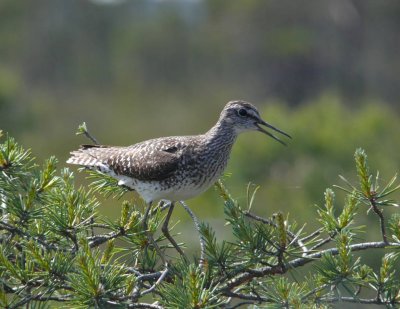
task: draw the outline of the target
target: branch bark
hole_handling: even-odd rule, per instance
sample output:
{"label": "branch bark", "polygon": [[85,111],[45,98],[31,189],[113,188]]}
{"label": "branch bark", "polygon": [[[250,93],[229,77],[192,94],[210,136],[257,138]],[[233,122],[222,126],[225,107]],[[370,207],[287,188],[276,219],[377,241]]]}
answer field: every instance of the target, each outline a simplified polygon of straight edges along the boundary
{"label": "branch bark", "polygon": [[[322,251],[307,255],[307,256],[295,259],[289,262],[285,265],[280,265],[268,266],[256,269],[249,269],[242,273],[229,280],[226,284],[219,289],[220,292],[228,291],[240,285],[253,279],[253,278],[262,277],[279,273],[283,273],[290,269],[299,267],[307,264],[313,261],[322,257],[323,255],[328,254],[337,255],[339,252],[338,248],[330,248]],[[350,245],[349,248],[352,251],[359,251],[368,249],[379,248],[395,247],[400,248],[400,243],[393,243],[387,242],[381,241],[383,242],[369,242]]]}

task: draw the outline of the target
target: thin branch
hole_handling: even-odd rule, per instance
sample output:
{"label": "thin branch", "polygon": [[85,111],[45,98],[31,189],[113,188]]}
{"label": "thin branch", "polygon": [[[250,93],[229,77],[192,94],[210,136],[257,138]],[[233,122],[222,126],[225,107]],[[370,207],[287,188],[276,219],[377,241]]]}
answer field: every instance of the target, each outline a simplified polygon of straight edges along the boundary
{"label": "thin branch", "polygon": [[311,252],[319,248],[328,243],[332,240],[334,236],[332,237],[328,237],[322,240],[316,244],[312,247],[310,248],[310,252]]}
{"label": "thin branch", "polygon": [[162,282],[168,273],[169,269],[167,264],[164,270],[158,279],[149,289],[145,290],[139,294],[139,297],[141,297],[154,291],[157,286]]}
{"label": "thin branch", "polygon": [[228,291],[232,289],[257,277],[262,277],[268,275],[279,273],[283,273],[277,267],[273,266],[267,266],[262,268],[256,269],[248,269],[231,279],[223,286],[218,290],[222,291]]}
{"label": "thin branch", "polygon": [[73,232],[68,231],[66,232],[66,236],[73,242],[73,246],[72,253],[74,254],[79,251],[79,247],[78,240],[77,238],[75,229],[74,228]]}
{"label": "thin branch", "polygon": [[91,227],[95,228],[108,229],[113,229],[107,224],[95,223],[91,223],[90,226]]}
{"label": "thin branch", "polygon": [[30,296],[27,296],[23,298],[18,302],[13,305],[14,306],[9,306],[8,309],[15,309],[19,308],[24,305],[28,303],[32,300],[33,300],[34,297],[32,295],[28,295]]}
{"label": "thin branch", "polygon": [[142,219],[143,220],[142,224],[143,228],[143,230],[146,234],[148,240],[153,246],[159,256],[161,260],[164,265],[167,264],[166,259],[163,253],[158,245],[155,241],[151,232],[148,228],[148,221],[152,206],[152,205],[151,201],[146,207],[146,209]]}
{"label": "thin branch", "polygon": [[377,300],[376,298],[370,299],[357,298],[349,297],[334,297],[332,298],[320,298],[319,300],[323,302],[333,303],[340,302],[346,302],[355,303],[366,304],[389,305],[398,304],[399,302]]}
{"label": "thin branch", "polygon": [[225,307],[228,309],[233,309],[240,308],[242,306],[247,305],[251,305],[255,303],[252,301],[243,301],[245,302],[241,302],[231,307]]}
{"label": "thin branch", "polygon": [[153,272],[155,273],[144,274],[140,274],[137,270],[133,270],[133,268],[130,268],[130,269],[133,273],[138,274],[137,280],[140,281],[146,281],[158,279],[163,273],[163,271]]}
{"label": "thin branch", "polygon": [[328,284],[324,284],[324,285],[319,286],[313,289],[304,295],[302,298],[303,302],[305,300],[312,295],[320,291],[321,291],[329,286]]}
{"label": "thin branch", "polygon": [[[386,301],[382,301],[375,298],[369,299],[358,298],[350,297],[328,297],[326,298],[321,298],[317,299],[321,302],[330,303],[342,302],[357,303],[363,304],[392,305],[400,302]],[[253,302],[244,302],[229,308],[230,309],[239,307],[245,304],[252,304],[256,301],[263,302],[272,302],[274,300],[263,297],[259,297],[251,295],[236,293],[232,292],[228,292],[223,295],[235,298],[249,300]],[[307,297],[320,290],[321,290],[327,286],[323,286],[325,287],[320,287],[313,290],[301,299],[306,299]]]}
{"label": "thin branch", "polygon": [[[256,269],[248,269],[242,273],[229,280],[226,284],[219,289],[221,291],[228,291],[235,287],[236,287],[257,277],[263,277],[267,275],[271,275],[285,272],[289,269],[296,268],[302,266],[322,257],[323,255],[328,254],[337,255],[339,251],[338,248],[330,248],[322,251],[307,255],[308,256],[295,259],[287,263],[287,267],[283,270],[279,265],[275,266],[268,266]],[[351,245],[347,248],[352,251],[358,251],[375,248],[380,248],[393,247],[400,248],[400,243],[370,242],[365,242],[367,243],[362,243]]]}
{"label": "thin branch", "polygon": [[136,304],[131,304],[127,307],[130,308],[141,308],[158,309],[165,309],[161,306],[153,304],[141,303],[134,303]]}
{"label": "thin branch", "polygon": [[318,236],[322,233],[323,229],[321,228],[318,229],[312,233],[300,239],[300,241],[304,243],[305,242],[309,240],[314,238],[314,237]]}
{"label": "thin branch", "polygon": [[83,130],[80,132],[82,133],[96,145],[99,145],[99,143],[95,137],[88,131],[85,123],[83,123],[83,125],[79,127],[81,128],[79,129]]}
{"label": "thin branch", "polygon": [[239,293],[235,292],[228,291],[222,294],[225,296],[240,299],[246,300],[250,300],[254,302],[268,302],[272,300],[270,299],[265,297],[253,295]]}
{"label": "thin branch", "polygon": [[[328,248],[330,249],[323,250],[319,252],[314,253],[301,258],[296,259],[289,262],[289,268],[293,268],[301,266],[313,261],[315,259],[321,258],[323,255],[328,254],[337,255],[339,252],[338,248]],[[374,249],[392,247],[400,248],[400,243],[389,243],[391,242],[386,243],[382,241],[383,242],[368,242],[355,244],[348,246],[348,249],[352,251],[360,251],[368,249]]]}
{"label": "thin branch", "polygon": [[118,232],[114,231],[104,235],[97,235],[92,237],[88,237],[89,245],[90,248],[93,248],[98,246],[108,241],[121,236],[125,234],[125,231],[122,227]]}
{"label": "thin branch", "polygon": [[[278,227],[277,224],[272,221],[262,217],[256,215],[248,211],[243,211],[243,213],[245,216],[255,220],[264,224],[266,224],[272,226],[276,228]],[[297,246],[301,248],[305,253],[309,251],[305,245],[304,244],[302,239],[298,239],[298,236],[300,235],[297,235],[292,232],[288,230],[286,230],[287,235],[289,235]]]}
{"label": "thin branch", "polygon": [[[276,228],[278,228],[277,224],[274,222],[268,219],[261,217],[250,212],[246,210],[242,212],[245,216],[255,220],[264,224],[266,224],[272,226]],[[287,231],[287,234],[293,238],[294,238],[298,237],[293,233],[289,231]]]}
{"label": "thin branch", "polygon": [[159,278],[163,275],[163,273],[162,271],[158,271],[154,273],[141,275],[136,278],[136,280],[140,281],[144,281],[153,280]]}
{"label": "thin branch", "polygon": [[379,217],[380,221],[380,226],[381,230],[382,238],[385,243],[388,243],[385,227],[384,218],[382,211],[379,208],[376,203],[375,197],[373,195],[369,200],[373,210]]}
{"label": "thin branch", "polygon": [[198,219],[194,213],[192,211],[186,204],[184,201],[180,201],[181,204],[187,212],[188,212],[194,223],[198,234],[199,236],[200,248],[201,254],[200,252],[200,257],[199,266],[202,268],[204,266],[205,258],[205,241],[201,232],[200,231],[200,225]]}
{"label": "thin branch", "polygon": [[55,296],[48,296],[42,295],[38,295],[34,297],[33,300],[42,301],[51,301],[64,302],[71,301],[71,295]]}
{"label": "thin branch", "polygon": [[28,234],[24,232],[20,229],[5,222],[0,222],[0,230],[2,229],[6,230],[12,234],[16,234],[25,238],[29,240],[33,240],[38,243],[44,247],[48,250],[59,250],[59,247],[50,244],[38,237],[35,237]]}
{"label": "thin branch", "polygon": [[[135,289],[131,295],[120,298],[121,301],[130,299],[132,300],[136,300],[144,295],[149,293],[152,292],[156,292],[155,289],[165,278],[167,275],[169,270],[167,264],[165,264],[165,270],[147,274],[141,274],[139,271],[132,267],[128,267],[127,269],[128,271],[137,275],[136,279],[138,283]],[[157,281],[151,286],[146,286],[143,282],[143,281],[147,281],[154,280],[157,279]],[[140,291],[141,287],[145,287],[148,289],[140,293]]]}
{"label": "thin branch", "polygon": [[[70,295],[56,296],[47,295],[46,296],[47,292],[44,292],[37,295],[28,295],[24,297],[18,302],[11,306],[7,308],[11,309],[18,308],[28,303],[33,300],[38,301],[45,301],[43,302],[49,301],[66,302],[71,300]],[[18,291],[13,289],[12,293],[19,294],[19,289]]]}

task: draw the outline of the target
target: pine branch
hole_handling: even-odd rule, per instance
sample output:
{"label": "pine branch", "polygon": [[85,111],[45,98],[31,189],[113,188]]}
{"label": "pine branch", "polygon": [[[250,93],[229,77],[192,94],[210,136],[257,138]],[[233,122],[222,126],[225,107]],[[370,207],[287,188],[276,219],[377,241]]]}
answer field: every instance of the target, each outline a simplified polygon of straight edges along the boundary
{"label": "pine branch", "polygon": [[5,222],[0,222],[0,230],[5,230],[9,232],[13,235],[15,234],[23,237],[27,239],[28,240],[32,240],[36,242],[41,245],[48,250],[62,250],[58,246],[51,244],[48,243],[42,239],[43,238],[33,236],[23,231],[23,230]]}
{"label": "pine branch", "polygon": [[[298,258],[287,263],[287,265],[281,265],[281,264],[254,269],[248,269],[244,270],[244,272],[229,280],[224,286],[219,289],[221,292],[233,290],[232,289],[255,278],[265,277],[265,276],[284,273],[288,270],[303,266],[318,259],[327,254],[337,255],[339,252],[339,248],[331,248],[310,254],[305,257]],[[383,242],[369,242],[350,245],[348,249],[352,251],[352,252],[365,250],[369,249],[392,248],[400,248],[400,243],[387,243]]]}
{"label": "pine branch", "polygon": [[[243,211],[243,214],[248,217],[255,220],[264,223],[262,224],[267,224],[272,226],[278,229],[278,225],[274,222],[265,218],[260,217],[248,211]],[[285,230],[287,234],[298,247],[302,248],[304,252],[308,251],[306,247],[304,246],[303,239],[299,239],[299,235],[297,235],[288,230]],[[312,238],[316,236],[314,235],[310,235],[305,239],[307,240]],[[318,232],[317,235],[319,234]]]}
{"label": "pine branch", "polygon": [[[122,203],[120,218],[113,221],[102,218],[95,210],[99,204],[93,195],[93,191],[75,187],[72,173],[65,169],[57,176],[55,159],[50,159],[41,167],[34,165],[30,153],[19,147],[11,138],[0,146],[0,307],[11,308],[34,305],[50,301],[63,303],[69,307],[105,307],[116,306],[128,308],[232,308],[253,304],[287,307],[322,305],[339,302],[348,302],[394,306],[400,304],[398,293],[400,289],[397,266],[400,244],[400,215],[396,214],[390,220],[386,230],[382,207],[399,205],[387,197],[400,188],[395,185],[396,175],[380,190],[377,175],[374,184],[362,150],[356,152],[356,165],[360,183],[358,188],[345,181],[350,188],[340,214],[336,215],[334,192],[330,189],[325,190],[325,205],[318,209],[320,228],[308,234],[280,212],[272,220],[258,216],[248,210],[253,203],[255,191],[248,187],[247,198],[247,210],[243,210],[221,182],[216,183],[225,202],[226,219],[232,231],[231,241],[219,240],[209,225],[201,223],[184,202],[182,204],[194,222],[200,240],[200,258],[167,260],[163,253],[170,245],[159,233],[162,223],[162,211],[170,207],[163,202],[142,214],[144,206],[140,200]],[[377,212],[383,241],[352,243],[352,239],[359,239],[360,228],[354,224],[359,203]],[[385,249],[380,269],[376,272],[353,253],[367,249],[372,254],[376,249]],[[112,180],[95,174],[99,193],[122,193]],[[298,282],[287,275],[307,264],[317,269],[303,281]],[[359,298],[361,289],[375,292],[376,298]],[[150,244],[146,232],[155,237],[154,244]],[[334,247],[321,249],[324,245],[335,243]],[[151,298],[155,299],[153,303],[142,301]],[[144,216],[148,219],[144,229]]]}

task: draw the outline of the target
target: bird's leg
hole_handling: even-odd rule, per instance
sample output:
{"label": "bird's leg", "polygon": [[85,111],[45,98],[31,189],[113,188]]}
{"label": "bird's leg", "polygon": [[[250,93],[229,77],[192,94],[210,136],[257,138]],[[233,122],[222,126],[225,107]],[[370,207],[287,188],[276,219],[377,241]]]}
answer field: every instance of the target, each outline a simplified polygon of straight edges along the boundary
{"label": "bird's leg", "polygon": [[186,257],[181,249],[176,242],[172,237],[169,232],[168,226],[174,207],[174,202],[171,202],[170,206],[169,207],[167,215],[163,224],[162,229],[161,229],[164,235],[171,243],[182,257],[186,259]]}
{"label": "bird's leg", "polygon": [[152,202],[150,202],[147,207],[143,218],[143,229],[145,232],[148,239],[149,243],[151,243],[154,247],[161,259],[163,264],[166,265],[167,265],[167,263],[164,255],[161,251],[159,247],[155,241],[152,234],[148,229],[148,219],[152,204]]}

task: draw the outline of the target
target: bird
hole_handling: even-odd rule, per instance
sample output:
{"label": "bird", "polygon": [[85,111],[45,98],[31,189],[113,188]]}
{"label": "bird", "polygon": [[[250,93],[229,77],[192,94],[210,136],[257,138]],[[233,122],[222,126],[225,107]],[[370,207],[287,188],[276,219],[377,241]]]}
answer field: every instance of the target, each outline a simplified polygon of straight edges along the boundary
{"label": "bird", "polygon": [[79,150],[72,151],[67,163],[82,166],[108,175],[118,180],[118,185],[123,186],[135,191],[143,198],[147,205],[143,221],[143,228],[147,231],[147,218],[153,202],[160,200],[170,200],[170,206],[161,230],[165,236],[182,256],[183,252],[169,233],[168,224],[176,202],[188,200],[201,194],[214,184],[223,173],[227,165],[232,148],[239,134],[248,131],[259,131],[271,137],[282,144],[287,144],[280,138],[265,129],[268,128],[285,136],[291,138],[289,134],[273,126],[262,119],[258,110],[253,104],[242,100],[235,100],[227,103],[220,114],[218,121],[205,133],[197,135],[163,137],[151,139],[128,146],[82,145]]}

